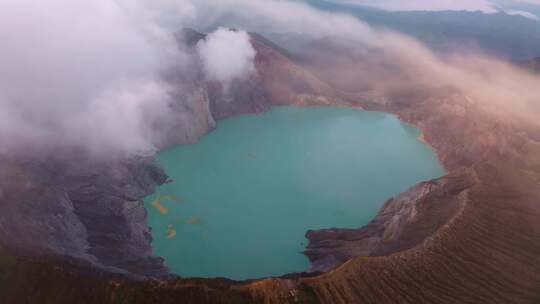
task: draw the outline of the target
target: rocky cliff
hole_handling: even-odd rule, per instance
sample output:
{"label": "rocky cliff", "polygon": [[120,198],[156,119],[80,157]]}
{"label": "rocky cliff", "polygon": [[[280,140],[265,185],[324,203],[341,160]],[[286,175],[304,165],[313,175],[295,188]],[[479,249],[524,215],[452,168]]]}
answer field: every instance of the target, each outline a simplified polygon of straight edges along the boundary
{"label": "rocky cliff", "polygon": [[162,276],[167,274],[167,270],[163,265],[161,259],[153,256],[150,243],[151,235],[146,222],[146,212],[141,199],[153,192],[156,185],[164,182],[167,178],[161,169],[155,166],[150,159],[127,160],[110,162],[92,162],[85,158],[73,155],[63,155],[54,159],[49,158],[47,162],[9,161],[2,161],[2,191],[0,196],[2,203],[2,216],[0,216],[0,228],[2,232],[0,239],[1,247],[19,256],[38,257],[69,257],[83,261],[86,265],[117,273],[128,274],[135,277]]}

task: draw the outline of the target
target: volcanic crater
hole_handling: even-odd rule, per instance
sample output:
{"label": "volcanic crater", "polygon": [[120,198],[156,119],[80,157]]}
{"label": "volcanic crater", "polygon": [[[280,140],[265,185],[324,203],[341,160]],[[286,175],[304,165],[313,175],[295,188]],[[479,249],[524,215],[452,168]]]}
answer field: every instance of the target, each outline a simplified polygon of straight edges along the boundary
{"label": "volcanic crater", "polygon": [[[434,149],[447,172],[444,177],[420,183],[388,201],[370,223],[358,229],[326,229],[306,232],[309,243],[304,253],[309,257],[313,272],[286,275],[282,277],[238,282],[226,279],[185,279],[170,275],[162,260],[152,254],[151,239],[142,200],[168,179],[150,158],[139,158],[96,164],[86,160],[77,152],[46,161],[1,160],[0,178],[11,185],[1,192],[7,204],[1,207],[16,215],[0,224],[8,232],[1,241],[3,252],[0,256],[2,266],[0,292],[7,303],[16,303],[20,298],[34,303],[46,298],[52,303],[177,303],[179,299],[191,303],[533,303],[540,302],[540,215],[538,207],[540,196],[540,129],[504,114],[488,111],[462,93],[449,88],[417,88],[418,95],[398,91],[384,94],[377,92],[345,93],[316,72],[304,67],[293,58],[260,35],[251,34],[251,42],[256,51],[256,75],[231,84],[232,97],[225,97],[219,83],[200,84],[205,88],[196,104],[185,105],[196,117],[190,135],[173,135],[163,146],[192,143],[215,127],[215,121],[240,114],[265,112],[275,105],[311,106],[337,105],[391,113],[421,130],[427,143]],[[189,30],[178,34],[178,38],[193,45],[205,35]],[[32,230],[22,229],[22,225],[31,225]]]}

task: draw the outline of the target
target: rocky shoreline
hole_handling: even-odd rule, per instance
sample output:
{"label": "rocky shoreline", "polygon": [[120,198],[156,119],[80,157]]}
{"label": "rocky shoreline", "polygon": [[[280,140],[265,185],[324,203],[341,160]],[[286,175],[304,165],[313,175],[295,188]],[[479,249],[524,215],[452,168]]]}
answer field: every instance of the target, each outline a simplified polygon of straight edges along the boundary
{"label": "rocky shoreline", "polygon": [[[383,256],[412,248],[425,239],[431,236],[441,227],[447,223],[463,208],[462,203],[463,197],[468,189],[474,185],[474,178],[472,173],[465,169],[431,181],[420,183],[409,190],[387,201],[376,217],[368,224],[358,229],[328,229],[306,232],[306,238],[310,241],[304,254],[309,257],[312,264],[310,271],[317,272],[327,272],[353,258],[360,256]],[[426,201],[434,202],[427,206]]]}

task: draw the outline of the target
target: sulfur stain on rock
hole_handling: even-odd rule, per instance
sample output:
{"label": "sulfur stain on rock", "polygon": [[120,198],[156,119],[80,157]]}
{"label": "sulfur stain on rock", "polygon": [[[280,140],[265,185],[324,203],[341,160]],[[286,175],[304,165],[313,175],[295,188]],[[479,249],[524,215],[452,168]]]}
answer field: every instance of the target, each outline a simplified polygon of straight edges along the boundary
{"label": "sulfur stain on rock", "polygon": [[199,218],[194,217],[189,219],[185,222],[190,225],[195,225],[203,223],[201,222],[203,221]]}
{"label": "sulfur stain on rock", "polygon": [[174,229],[173,225],[168,225],[167,228],[167,238],[170,239],[174,238],[177,234],[176,230]]}
{"label": "sulfur stain on rock", "polygon": [[168,214],[169,213],[169,209],[162,204],[160,199],[159,198],[155,200],[150,204],[157,210],[157,211],[164,215]]}
{"label": "sulfur stain on rock", "polygon": [[417,138],[417,140],[423,143],[427,143],[427,141],[426,141],[424,133],[423,132],[419,134]]}

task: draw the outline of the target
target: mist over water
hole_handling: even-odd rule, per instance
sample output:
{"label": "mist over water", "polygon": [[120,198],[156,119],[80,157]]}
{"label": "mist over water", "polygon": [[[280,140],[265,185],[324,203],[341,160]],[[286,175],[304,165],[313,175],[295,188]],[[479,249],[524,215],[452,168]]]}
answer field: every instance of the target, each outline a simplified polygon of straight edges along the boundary
{"label": "mist over water", "polygon": [[[219,123],[218,128],[195,145],[174,147],[160,153],[157,159],[174,181],[159,188],[156,195],[147,198],[146,203],[153,232],[155,253],[165,258],[168,266],[178,275],[192,277],[223,277],[243,279],[280,275],[308,270],[309,262],[301,253],[306,245],[305,232],[309,229],[331,228],[356,228],[367,224],[376,214],[385,201],[421,181],[441,176],[445,173],[432,150],[418,139],[420,132],[390,115],[347,108],[309,108],[279,107],[263,115],[239,116]],[[157,198],[160,203],[158,209],[154,204]]]}

